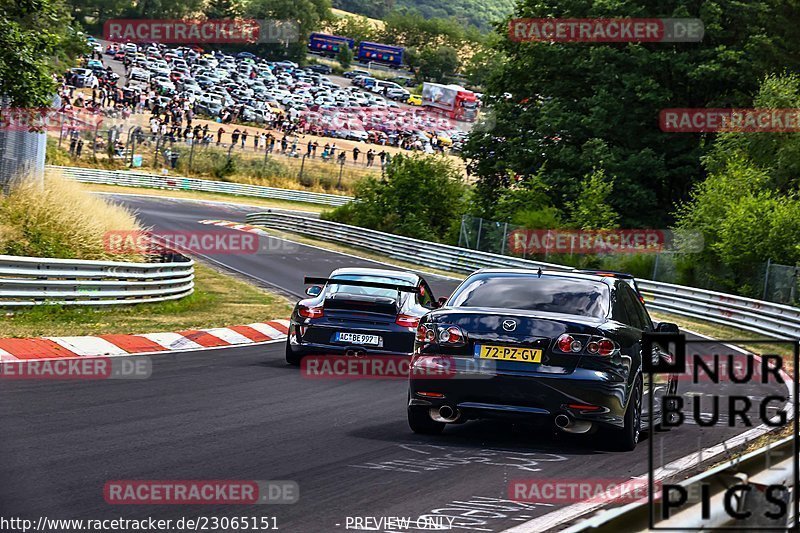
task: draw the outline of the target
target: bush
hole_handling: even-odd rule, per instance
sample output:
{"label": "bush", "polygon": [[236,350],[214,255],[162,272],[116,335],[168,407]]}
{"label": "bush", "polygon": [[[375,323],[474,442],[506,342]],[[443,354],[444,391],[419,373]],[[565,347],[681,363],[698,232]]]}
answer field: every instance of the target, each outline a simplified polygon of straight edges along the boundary
{"label": "bush", "polygon": [[469,190],[463,182],[461,174],[449,160],[436,156],[410,155],[397,155],[386,168],[386,180],[368,176],[355,185],[355,201],[323,215],[325,219],[422,239],[446,241],[454,224],[466,210]]}
{"label": "bush", "polygon": [[105,238],[109,232],[139,232],[144,230],[130,211],[82,189],[79,183],[66,180],[56,175],[48,174],[43,185],[34,181],[22,181],[6,196],[0,197],[0,253],[9,255],[94,260],[109,260],[143,262],[147,256],[142,253],[120,253],[107,248]]}

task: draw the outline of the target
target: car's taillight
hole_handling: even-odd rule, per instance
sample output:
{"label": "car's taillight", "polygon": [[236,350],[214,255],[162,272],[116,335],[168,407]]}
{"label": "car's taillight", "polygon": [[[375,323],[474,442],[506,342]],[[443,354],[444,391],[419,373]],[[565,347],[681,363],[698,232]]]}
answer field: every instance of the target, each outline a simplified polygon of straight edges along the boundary
{"label": "car's taillight", "polygon": [[426,343],[434,343],[442,346],[453,347],[462,346],[466,344],[466,335],[460,327],[452,325],[420,324],[417,329],[416,338],[417,342]]}
{"label": "car's taillight", "polygon": [[601,338],[596,340],[592,339],[587,345],[587,352],[596,355],[608,356],[615,352],[616,346],[614,342],[607,338]]}
{"label": "car's taillight", "polygon": [[581,351],[583,347],[581,341],[574,338],[568,334],[562,334],[558,339],[556,344],[559,350],[566,353],[577,353]]}
{"label": "car's taillight", "polygon": [[435,326],[430,324],[420,324],[417,329],[416,336],[416,341],[423,343],[429,343],[435,341],[436,335]]}
{"label": "car's taillight", "polygon": [[396,324],[403,327],[415,328],[419,325],[420,317],[402,314],[398,314],[396,320]]}
{"label": "car's taillight", "polygon": [[457,326],[448,326],[439,329],[438,336],[439,343],[445,345],[463,345],[465,342],[464,332]]}
{"label": "car's taillight", "polygon": [[306,318],[319,318],[323,316],[324,312],[323,307],[320,306],[316,307],[311,307],[299,305],[298,310],[299,315]]}

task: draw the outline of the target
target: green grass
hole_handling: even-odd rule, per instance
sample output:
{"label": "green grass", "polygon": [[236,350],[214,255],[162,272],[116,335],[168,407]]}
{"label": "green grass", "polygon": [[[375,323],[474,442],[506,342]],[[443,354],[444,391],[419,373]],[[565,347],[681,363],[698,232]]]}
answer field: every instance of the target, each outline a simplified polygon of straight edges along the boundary
{"label": "green grass", "polygon": [[229,326],[289,317],[293,303],[285,298],[199,263],[196,267],[195,293],[180,300],[109,308],[44,305],[20,311],[10,311],[0,318],[0,337],[23,337],[89,335],[120,333],[144,333]]}

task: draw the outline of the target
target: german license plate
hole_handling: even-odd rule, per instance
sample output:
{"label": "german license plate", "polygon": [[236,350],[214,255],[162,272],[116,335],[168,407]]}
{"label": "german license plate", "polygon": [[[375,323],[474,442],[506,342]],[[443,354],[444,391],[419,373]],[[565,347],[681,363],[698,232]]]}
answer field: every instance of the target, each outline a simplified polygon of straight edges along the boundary
{"label": "german license plate", "polygon": [[542,356],[542,350],[540,349],[487,345],[475,345],[475,355],[480,358],[485,359],[501,360],[536,363],[540,363]]}
{"label": "german license plate", "polygon": [[379,346],[381,343],[381,336],[346,332],[336,332],[334,336],[334,342],[344,342],[353,344],[364,345]]}

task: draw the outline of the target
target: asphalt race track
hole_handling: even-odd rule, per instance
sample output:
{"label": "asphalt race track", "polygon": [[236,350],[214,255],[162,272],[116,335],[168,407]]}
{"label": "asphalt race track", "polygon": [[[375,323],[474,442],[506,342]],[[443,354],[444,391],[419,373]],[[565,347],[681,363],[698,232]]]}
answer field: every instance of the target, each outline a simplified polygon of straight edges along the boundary
{"label": "asphalt race track", "polygon": [[[173,518],[207,516],[275,516],[280,530],[291,532],[321,532],[345,530],[348,517],[417,517],[431,514],[452,519],[452,531],[501,531],[558,509],[558,505],[509,501],[508,482],[513,479],[626,479],[646,473],[648,452],[647,437],[632,454],[598,450],[596,440],[565,436],[553,438],[550,430],[480,421],[449,427],[441,438],[413,435],[406,425],[406,383],[392,380],[309,380],[284,362],[283,343],[260,346],[153,356],[152,378],[139,381],[7,381],[0,383],[0,515],[27,518]],[[105,503],[102,490],[107,481],[128,479],[187,480],[192,479],[295,480],[300,486],[300,501],[294,505],[116,506]],[[258,255],[215,255],[213,260],[291,295],[303,294],[303,275],[325,275],[338,266],[367,265],[367,261],[307,246],[293,245]],[[166,230],[209,230],[198,219],[241,220],[250,209],[135,197],[118,197],[126,204],[137,209],[146,223]],[[749,429],[744,427],[704,429],[690,423],[659,435],[666,461],[680,458]],[[681,391],[694,398],[720,390],[720,384],[681,384]],[[453,280],[427,276],[437,296],[445,295],[456,286]],[[780,390],[752,383],[745,392],[756,399]],[[723,347],[709,343],[702,350],[725,351]]]}

